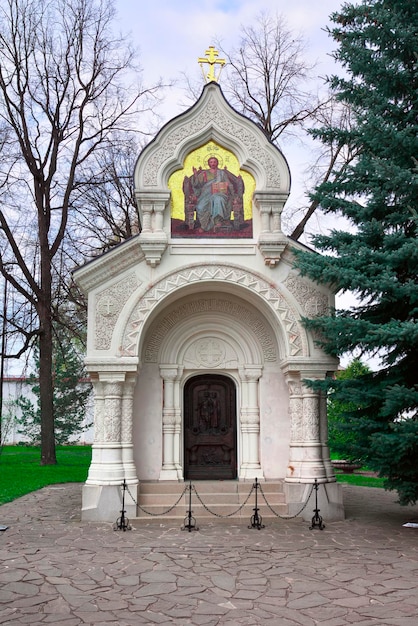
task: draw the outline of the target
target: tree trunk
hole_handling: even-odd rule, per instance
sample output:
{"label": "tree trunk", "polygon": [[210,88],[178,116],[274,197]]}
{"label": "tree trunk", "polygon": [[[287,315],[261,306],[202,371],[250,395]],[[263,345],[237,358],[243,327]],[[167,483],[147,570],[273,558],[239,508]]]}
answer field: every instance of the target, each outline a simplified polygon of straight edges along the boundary
{"label": "tree trunk", "polygon": [[40,210],[39,226],[40,240],[41,287],[38,298],[38,313],[40,324],[39,349],[39,396],[41,420],[41,465],[56,465],[53,393],[54,378],[53,373],[53,344],[52,307],[52,282],[50,252],[48,244],[47,232],[48,224]]}
{"label": "tree trunk", "polygon": [[45,302],[44,306],[40,306],[39,314],[41,330],[39,341],[39,376],[41,427],[41,465],[52,465],[56,463],[53,400],[52,343],[52,323],[50,313],[50,309]]}

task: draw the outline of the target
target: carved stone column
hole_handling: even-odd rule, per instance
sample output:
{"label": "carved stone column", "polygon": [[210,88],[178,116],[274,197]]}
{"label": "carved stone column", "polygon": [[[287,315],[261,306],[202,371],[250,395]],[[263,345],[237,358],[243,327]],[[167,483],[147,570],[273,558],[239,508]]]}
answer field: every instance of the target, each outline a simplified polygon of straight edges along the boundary
{"label": "carved stone column", "polygon": [[95,438],[92,448],[92,459],[86,483],[83,487],[82,506],[82,520],[91,520],[115,521],[120,512],[122,495],[122,485],[125,479],[130,485],[132,491],[125,497],[125,509],[128,517],[136,516],[136,490],[132,487],[138,483],[133,457],[132,440],[132,419],[133,395],[137,372],[129,365],[129,370],[119,369],[110,372],[99,362],[100,371],[89,369],[95,395],[95,411],[94,418]]}
{"label": "carved stone column", "polygon": [[321,393],[304,386],[303,389],[303,415],[304,437],[304,444],[305,452],[304,457],[302,478],[309,478],[326,479],[326,474],[322,456],[322,443],[320,439],[320,401]]}
{"label": "carved stone column", "polygon": [[289,411],[291,422],[291,439],[288,471],[285,480],[284,489],[290,515],[301,515],[305,520],[312,519],[312,507],[304,506],[311,490],[311,485],[316,479],[320,485],[318,492],[318,504],[324,519],[335,520],[344,519],[344,512],[341,485],[337,484],[330,460],[326,441],[327,431],[326,398],[321,392],[317,392],[303,384],[303,379],[315,379],[322,375],[318,372],[293,370],[287,372],[287,380],[289,387]]}
{"label": "carved stone column", "polygon": [[275,233],[281,233],[281,213],[282,211],[281,207],[275,206],[272,209],[272,232]]}
{"label": "carved stone column", "polygon": [[177,418],[175,406],[175,384],[178,374],[178,370],[177,366],[168,366],[160,365],[160,374],[163,380],[163,406],[162,425],[163,451],[162,468],[160,474],[160,480],[178,480],[178,467],[176,467],[176,447],[175,437],[179,432],[177,425]]}
{"label": "carved stone column", "polygon": [[165,202],[155,202],[154,205],[154,216],[155,214],[154,231],[157,232],[163,232],[163,219],[165,207]]}
{"label": "carved stone column", "polygon": [[270,225],[270,208],[271,207],[262,205],[261,207],[260,205],[261,227],[261,232],[264,233],[269,233],[271,232]]}
{"label": "carved stone column", "polygon": [[144,233],[148,233],[152,232],[152,204],[150,203],[145,203],[145,201],[142,205],[142,228],[141,232]]}
{"label": "carved stone column", "polygon": [[137,375],[135,374],[127,374],[126,379],[123,385],[123,391],[121,413],[121,432],[122,458],[126,483],[134,484],[138,483],[137,473],[133,457],[133,443],[132,439],[133,417],[133,398]]}
{"label": "carved stone column", "polygon": [[242,460],[240,470],[240,478],[245,479],[260,478],[264,477],[260,462],[260,417],[258,387],[258,382],[262,372],[260,367],[245,366],[240,372],[242,385],[241,402],[241,414],[242,452]]}
{"label": "carved stone column", "polygon": [[288,373],[287,378],[289,389],[289,411],[291,426],[291,436],[288,468],[286,478],[286,482],[313,482],[316,477],[320,482],[331,478],[331,474],[326,469],[323,456],[327,440],[323,438],[326,427],[326,404],[324,405],[322,394],[303,384],[304,372],[293,371]]}
{"label": "carved stone column", "polygon": [[328,428],[327,405],[327,395],[325,392],[321,392],[319,401],[320,411],[320,437],[322,449],[322,459],[324,464],[326,476],[329,481],[336,481],[335,472],[330,457],[330,453],[328,445]]}
{"label": "carved stone column", "polygon": [[123,386],[125,376],[125,372],[101,372],[93,378],[93,383],[95,395],[95,439],[92,449],[92,459],[86,484],[111,485],[121,485],[124,479],[124,473],[121,442],[121,425]]}
{"label": "carved stone column", "polygon": [[289,461],[287,471],[287,478],[292,479],[297,479],[301,474],[301,466],[303,458],[303,454],[301,446],[303,442],[303,399],[301,379],[299,373],[292,373],[287,380],[289,391],[289,407],[290,429],[290,442]]}

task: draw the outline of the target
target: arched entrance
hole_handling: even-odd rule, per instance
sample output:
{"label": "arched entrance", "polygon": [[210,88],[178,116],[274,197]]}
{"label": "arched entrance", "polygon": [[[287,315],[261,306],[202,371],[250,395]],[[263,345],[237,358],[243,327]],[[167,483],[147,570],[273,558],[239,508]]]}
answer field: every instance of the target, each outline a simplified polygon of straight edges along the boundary
{"label": "arched entrance", "polygon": [[211,374],[204,374],[193,377],[186,382],[184,389],[184,473],[185,479],[194,480],[229,480],[237,478],[237,439],[236,390],[234,381],[226,376]]}

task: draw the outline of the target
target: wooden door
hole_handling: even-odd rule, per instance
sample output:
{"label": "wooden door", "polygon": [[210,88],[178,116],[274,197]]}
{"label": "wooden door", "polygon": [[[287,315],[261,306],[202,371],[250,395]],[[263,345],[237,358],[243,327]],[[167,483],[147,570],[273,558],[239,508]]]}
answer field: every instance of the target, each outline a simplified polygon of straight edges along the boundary
{"label": "wooden door", "polygon": [[225,376],[217,375],[199,375],[187,381],[184,390],[184,473],[186,479],[205,480],[222,480],[235,479],[237,475],[236,430],[236,391],[234,382]]}

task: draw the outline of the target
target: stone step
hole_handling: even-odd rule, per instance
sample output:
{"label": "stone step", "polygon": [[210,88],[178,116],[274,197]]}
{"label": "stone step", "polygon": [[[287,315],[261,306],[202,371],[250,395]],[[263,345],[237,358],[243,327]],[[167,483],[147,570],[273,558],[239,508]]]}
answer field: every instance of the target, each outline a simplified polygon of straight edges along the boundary
{"label": "stone step", "polygon": [[[199,520],[203,519],[207,520],[209,519],[214,520],[220,518],[226,518],[232,521],[245,519],[249,520],[254,513],[254,502],[252,505],[248,504],[236,511],[231,505],[212,505],[207,508],[203,507],[200,503],[192,503],[192,516]],[[139,509],[137,515],[137,519],[145,519],[149,520],[153,519],[179,520],[183,521],[188,515],[188,505],[183,504],[176,507],[166,514],[164,507],[153,505],[144,508],[145,512]],[[258,515],[265,519],[272,519],[277,517],[267,506],[259,503],[258,510]],[[272,506],[272,508],[276,514],[286,516],[288,512],[287,506],[283,504]]]}
{"label": "stone step", "polygon": [[[255,500],[255,488],[249,496],[253,482],[223,481],[192,481],[191,507],[195,518],[212,518],[228,516],[229,519],[248,519],[254,514]],[[138,518],[177,519],[184,520],[188,513],[190,496],[189,483],[169,481],[143,482],[138,487],[138,506],[137,514]],[[283,490],[283,481],[262,481],[260,486],[270,506],[277,515],[286,515],[288,511]],[[267,518],[277,517],[266,504],[259,487],[258,492],[258,501],[259,515]],[[140,509],[141,506],[147,513]]]}
{"label": "stone step", "polygon": [[[200,490],[196,492],[192,491],[192,501],[199,501],[198,495],[206,505],[214,504],[224,505],[239,505],[243,503],[249,492],[245,494],[229,494],[223,493],[219,494],[213,493],[202,493]],[[141,494],[138,501],[142,506],[153,505],[159,505],[167,507],[175,503],[181,494],[176,495],[172,494]],[[285,504],[285,497],[283,493],[268,493],[264,492],[268,501],[272,506],[278,504]],[[255,491],[250,496],[249,502],[253,502],[255,498]],[[189,491],[181,498],[188,501],[189,495]],[[258,499],[262,503],[263,497],[259,492]]]}
{"label": "stone step", "polygon": [[[201,493],[248,493],[255,481],[198,481],[192,481],[192,485]],[[164,493],[168,494],[170,493],[179,494],[189,485],[189,481],[151,481],[147,482],[143,481],[138,487],[138,491],[142,494],[151,493]],[[283,480],[275,481],[262,481],[259,483],[265,493],[274,492],[283,492]]]}

